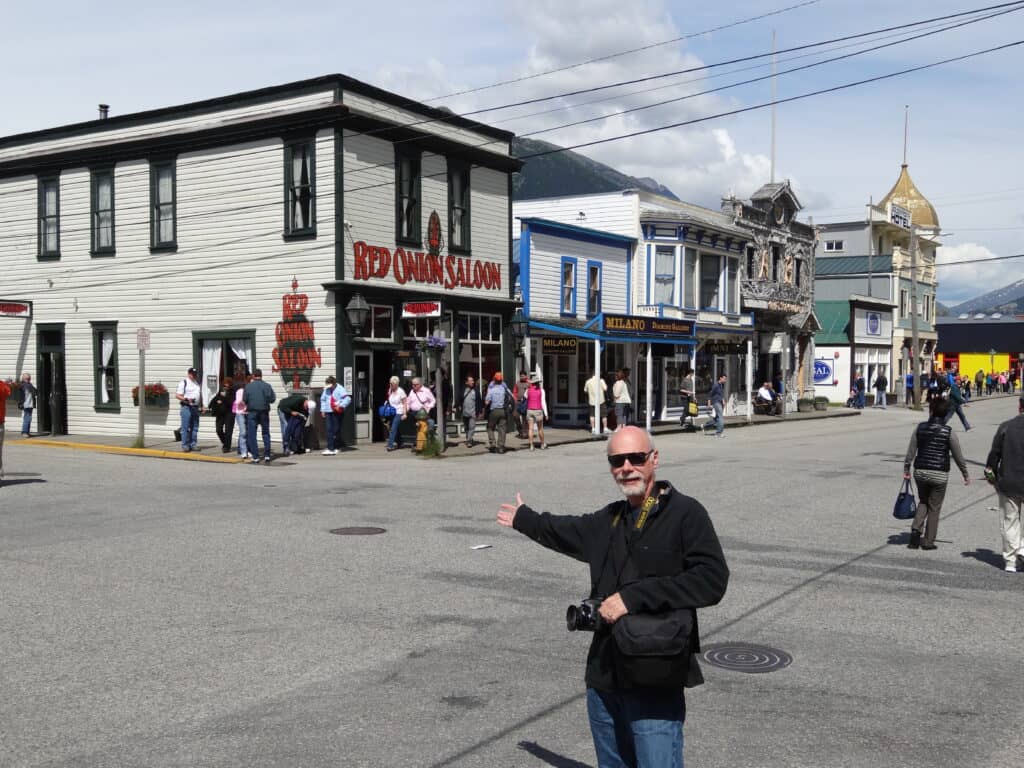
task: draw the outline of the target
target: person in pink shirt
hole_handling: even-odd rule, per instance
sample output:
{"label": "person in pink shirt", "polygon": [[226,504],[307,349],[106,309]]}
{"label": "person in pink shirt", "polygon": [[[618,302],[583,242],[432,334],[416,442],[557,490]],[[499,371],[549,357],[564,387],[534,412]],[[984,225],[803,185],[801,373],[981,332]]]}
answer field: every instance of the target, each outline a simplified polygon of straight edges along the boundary
{"label": "person in pink shirt", "polygon": [[234,392],[234,400],[231,407],[232,413],[234,413],[238,430],[238,455],[240,459],[250,458],[247,448],[247,407],[243,399],[244,393],[244,386],[252,380],[252,377],[247,375],[244,380],[237,381],[237,387]]}
{"label": "person in pink shirt", "polygon": [[528,438],[530,442],[530,450],[534,451],[534,428],[537,428],[541,449],[546,449],[543,425],[548,416],[545,392],[541,385],[541,379],[535,374],[529,378],[529,387],[526,393],[527,408],[526,419],[528,426]]}

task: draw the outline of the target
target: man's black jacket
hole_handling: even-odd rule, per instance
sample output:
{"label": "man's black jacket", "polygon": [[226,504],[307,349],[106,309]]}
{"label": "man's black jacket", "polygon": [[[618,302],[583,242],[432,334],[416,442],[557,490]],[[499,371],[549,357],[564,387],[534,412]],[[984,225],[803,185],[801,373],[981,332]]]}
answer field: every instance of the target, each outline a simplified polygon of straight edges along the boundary
{"label": "man's black jacket", "polygon": [[[525,505],[519,506],[514,519],[514,528],[547,548],[589,563],[594,596],[605,598],[619,591],[629,613],[658,613],[681,608],[698,608],[717,604],[725,594],[729,573],[719,541],[707,512],[699,502],[678,492],[668,482],[658,482],[655,489],[658,501],[638,530],[639,519],[631,519],[630,504],[625,500],[614,502],[594,513],[580,516],[561,516],[537,512]],[[606,692],[634,688],[622,674],[618,651],[609,626],[602,624],[595,633],[587,659],[586,685]],[[695,620],[691,646],[694,653],[699,652],[699,631]]]}

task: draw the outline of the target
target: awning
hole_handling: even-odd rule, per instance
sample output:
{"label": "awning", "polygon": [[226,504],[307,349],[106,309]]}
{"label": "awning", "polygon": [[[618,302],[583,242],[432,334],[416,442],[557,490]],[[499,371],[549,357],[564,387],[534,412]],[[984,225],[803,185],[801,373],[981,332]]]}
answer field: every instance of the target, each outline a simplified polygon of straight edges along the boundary
{"label": "awning", "polygon": [[[608,331],[603,329],[603,315],[598,315],[583,326],[565,325],[532,319],[529,320],[529,329],[538,331],[561,334],[583,339],[596,340],[604,342],[668,344],[693,347],[698,343],[694,335],[663,334],[641,331],[631,333],[627,331]],[[637,317],[638,321],[658,318],[645,318]],[[697,325],[693,323],[695,332]]]}

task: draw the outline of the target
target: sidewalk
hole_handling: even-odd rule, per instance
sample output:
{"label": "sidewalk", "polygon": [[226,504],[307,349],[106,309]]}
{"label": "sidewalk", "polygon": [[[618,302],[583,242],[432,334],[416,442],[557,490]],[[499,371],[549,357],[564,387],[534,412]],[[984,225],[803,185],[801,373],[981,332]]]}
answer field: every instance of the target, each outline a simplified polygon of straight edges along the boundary
{"label": "sidewalk", "polygon": [[[69,435],[52,438],[46,435],[24,438],[19,435],[8,436],[6,444],[16,447],[59,448],[175,460],[238,464],[244,463],[235,452],[223,453],[218,440],[204,440],[201,432],[198,450],[182,452],[180,444],[172,439],[147,439],[145,448],[132,448],[134,438],[121,436]],[[725,417],[725,428],[730,429],[785,423],[795,421],[858,416],[860,411],[844,408],[830,408],[829,410],[787,414],[784,418],[768,416],[755,416],[749,425],[744,416]],[[564,445],[606,440],[608,435],[593,435],[588,429],[557,428],[552,427],[544,429],[548,449]],[[322,456],[318,450],[299,456],[288,456],[289,461],[337,461],[341,457],[382,457],[387,455],[384,442],[361,446],[357,449],[340,449],[337,457]],[[485,431],[478,429],[476,444],[471,448],[466,447],[462,438],[455,443],[450,442],[444,456],[450,458],[488,454]],[[652,428],[652,435],[687,434],[700,435],[700,429],[691,432],[674,423],[656,423]],[[528,450],[528,442],[509,433],[506,442],[506,451]],[[280,450],[280,442],[275,438],[273,460],[284,457]],[[704,423],[705,417],[698,417],[697,424]],[[413,454],[403,451],[400,455]]]}

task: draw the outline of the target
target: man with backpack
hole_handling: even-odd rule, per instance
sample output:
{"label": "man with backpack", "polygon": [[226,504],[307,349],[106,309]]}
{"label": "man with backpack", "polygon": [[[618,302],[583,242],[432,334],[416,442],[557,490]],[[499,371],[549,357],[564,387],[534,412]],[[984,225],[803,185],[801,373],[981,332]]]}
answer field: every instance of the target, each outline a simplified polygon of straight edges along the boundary
{"label": "man with backpack", "polygon": [[465,445],[472,448],[475,444],[474,437],[477,419],[481,417],[485,408],[484,399],[476,385],[475,377],[470,375],[466,377],[461,396],[455,401],[453,411],[457,417],[461,417],[466,437]]}
{"label": "man with backpack", "polygon": [[[515,409],[515,400],[511,391],[503,380],[503,375],[499,370],[494,375],[488,387],[485,397],[485,410],[487,414],[487,428],[489,451],[504,454],[509,415]],[[494,439],[497,431],[497,440]]]}
{"label": "man with backpack", "polygon": [[320,398],[320,406],[321,416],[325,419],[327,447],[322,451],[322,455],[337,455],[336,444],[344,411],[351,403],[351,396],[344,387],[338,384],[335,376],[328,376],[325,380],[325,387]]}
{"label": "man with backpack", "polygon": [[296,392],[291,395],[282,399],[278,405],[278,410],[286,424],[282,438],[283,452],[285,456],[305,453],[305,427],[309,418],[310,403],[304,394]]}

